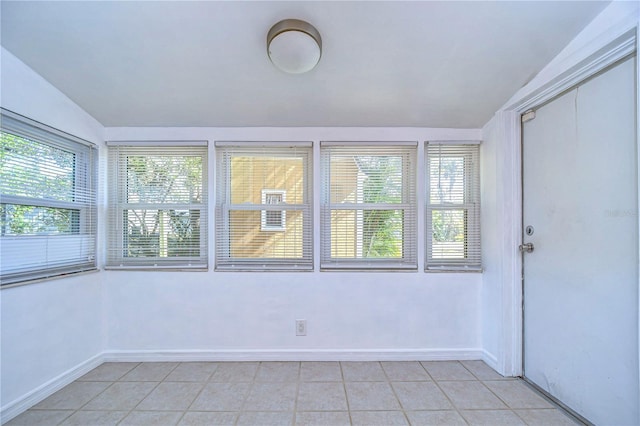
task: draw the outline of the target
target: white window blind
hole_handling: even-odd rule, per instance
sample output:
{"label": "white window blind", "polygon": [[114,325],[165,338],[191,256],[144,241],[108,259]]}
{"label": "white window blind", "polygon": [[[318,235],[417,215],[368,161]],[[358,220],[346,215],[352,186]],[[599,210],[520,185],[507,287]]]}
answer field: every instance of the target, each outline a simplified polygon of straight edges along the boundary
{"label": "white window blind", "polygon": [[217,270],[313,270],[312,243],[312,152],[310,143],[275,143],[217,142],[216,266]]}
{"label": "white window blind", "polygon": [[109,190],[107,267],[130,269],[204,269],[208,267],[207,160],[207,142],[109,142]]}
{"label": "white window blind", "polygon": [[0,281],[3,286],[28,281],[96,269],[96,207],[97,149],[93,144],[32,120],[2,109],[1,115],[0,146]]}
{"label": "white window blind", "polygon": [[359,143],[355,144],[331,143],[324,142],[321,146],[321,166],[322,182],[321,205],[321,267],[329,269],[341,268],[352,269],[417,269],[416,143],[380,144]]}
{"label": "white window blind", "polygon": [[479,144],[445,143],[432,142],[427,144],[427,205],[426,209],[427,239],[427,256],[426,265],[427,269],[460,269],[479,270],[481,266],[480,213],[480,185]]}

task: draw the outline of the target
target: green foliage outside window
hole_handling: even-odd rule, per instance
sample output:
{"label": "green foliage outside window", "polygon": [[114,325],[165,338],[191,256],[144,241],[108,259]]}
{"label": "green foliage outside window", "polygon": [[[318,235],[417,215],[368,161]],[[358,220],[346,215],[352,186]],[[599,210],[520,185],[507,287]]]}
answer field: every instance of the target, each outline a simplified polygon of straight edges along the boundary
{"label": "green foliage outside window", "polygon": [[[55,234],[70,234],[79,232],[79,211],[75,209],[60,208],[43,205],[38,205],[38,200],[74,202],[75,174],[75,154],[49,145],[5,132],[0,132],[0,191],[5,198],[13,196],[15,200],[22,200],[30,204],[6,203],[0,204],[0,235],[5,236]],[[32,158],[37,158],[38,162],[33,162]]]}
{"label": "green foliage outside window", "polygon": [[170,209],[162,208],[162,204],[200,204],[202,200],[202,158],[197,156],[169,156],[127,156],[127,202],[132,203],[158,205],[158,209],[147,208],[137,209],[129,209],[124,211],[126,251],[125,257],[196,257],[200,255],[200,209]]}
{"label": "green foliage outside window", "polygon": [[[436,202],[441,205],[458,205],[464,203],[464,193],[461,189],[464,184],[464,157],[449,157],[451,158],[433,159],[431,166],[431,201]],[[432,218],[432,224],[433,240],[436,242],[464,242],[465,217],[462,211],[457,209],[433,211]]]}
{"label": "green foliage outside window", "polygon": [[453,211],[434,211],[432,215],[433,240],[437,242],[464,242],[464,216],[460,214],[460,211],[455,210]]}
{"label": "green foliage outside window", "polygon": [[[363,203],[397,204],[402,202],[402,178],[401,174],[402,158],[397,156],[357,156],[355,160],[360,171],[366,175],[362,187]],[[363,210],[363,230],[362,258],[393,258],[402,257],[403,221],[402,210]]]}
{"label": "green foliage outside window", "polygon": [[2,203],[0,206],[0,232],[2,236],[18,235],[67,234],[79,233],[79,210],[11,204]]}

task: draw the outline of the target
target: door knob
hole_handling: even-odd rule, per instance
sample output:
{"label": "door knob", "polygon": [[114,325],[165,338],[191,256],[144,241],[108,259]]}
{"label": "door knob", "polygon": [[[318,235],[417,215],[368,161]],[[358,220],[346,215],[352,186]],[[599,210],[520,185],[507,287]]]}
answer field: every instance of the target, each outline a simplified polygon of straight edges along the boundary
{"label": "door knob", "polygon": [[522,253],[529,253],[533,252],[534,248],[534,247],[533,243],[525,243],[520,245],[519,246],[519,251]]}

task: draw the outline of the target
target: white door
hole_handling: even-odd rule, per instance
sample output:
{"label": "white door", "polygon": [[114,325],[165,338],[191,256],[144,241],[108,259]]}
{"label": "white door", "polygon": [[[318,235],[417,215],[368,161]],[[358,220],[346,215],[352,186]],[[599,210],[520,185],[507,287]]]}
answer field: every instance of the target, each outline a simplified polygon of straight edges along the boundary
{"label": "white door", "polygon": [[523,242],[533,244],[533,252],[523,254],[524,276],[524,376],[531,382],[592,423],[606,425],[639,425],[638,292],[638,172],[635,126],[635,56],[598,75],[536,110],[534,119],[523,124]]}

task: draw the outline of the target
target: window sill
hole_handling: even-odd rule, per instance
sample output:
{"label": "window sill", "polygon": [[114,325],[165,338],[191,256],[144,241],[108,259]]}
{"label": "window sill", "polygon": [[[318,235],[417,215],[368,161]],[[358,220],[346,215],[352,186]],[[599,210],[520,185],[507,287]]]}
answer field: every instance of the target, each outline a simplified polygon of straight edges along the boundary
{"label": "window sill", "polygon": [[208,272],[209,268],[205,266],[157,266],[141,265],[137,266],[133,265],[124,265],[120,266],[105,266],[104,269],[106,270],[123,271],[151,271],[184,272]]}
{"label": "window sill", "polygon": [[235,265],[220,265],[215,268],[215,272],[267,272],[265,273],[274,272],[286,273],[293,272],[312,272],[314,271],[313,267],[309,265],[293,266],[276,266],[278,265],[261,267],[255,266],[255,267],[247,265],[237,264]]}
{"label": "window sill", "polygon": [[425,273],[483,273],[484,271],[483,267],[477,268],[459,268],[444,267],[440,268],[425,268]]}
{"label": "window sill", "polygon": [[58,274],[45,277],[23,280],[25,281],[16,282],[0,286],[0,290],[23,286],[33,284],[67,278],[96,273],[100,271],[99,267],[98,268],[91,269],[75,272],[71,272]]}

